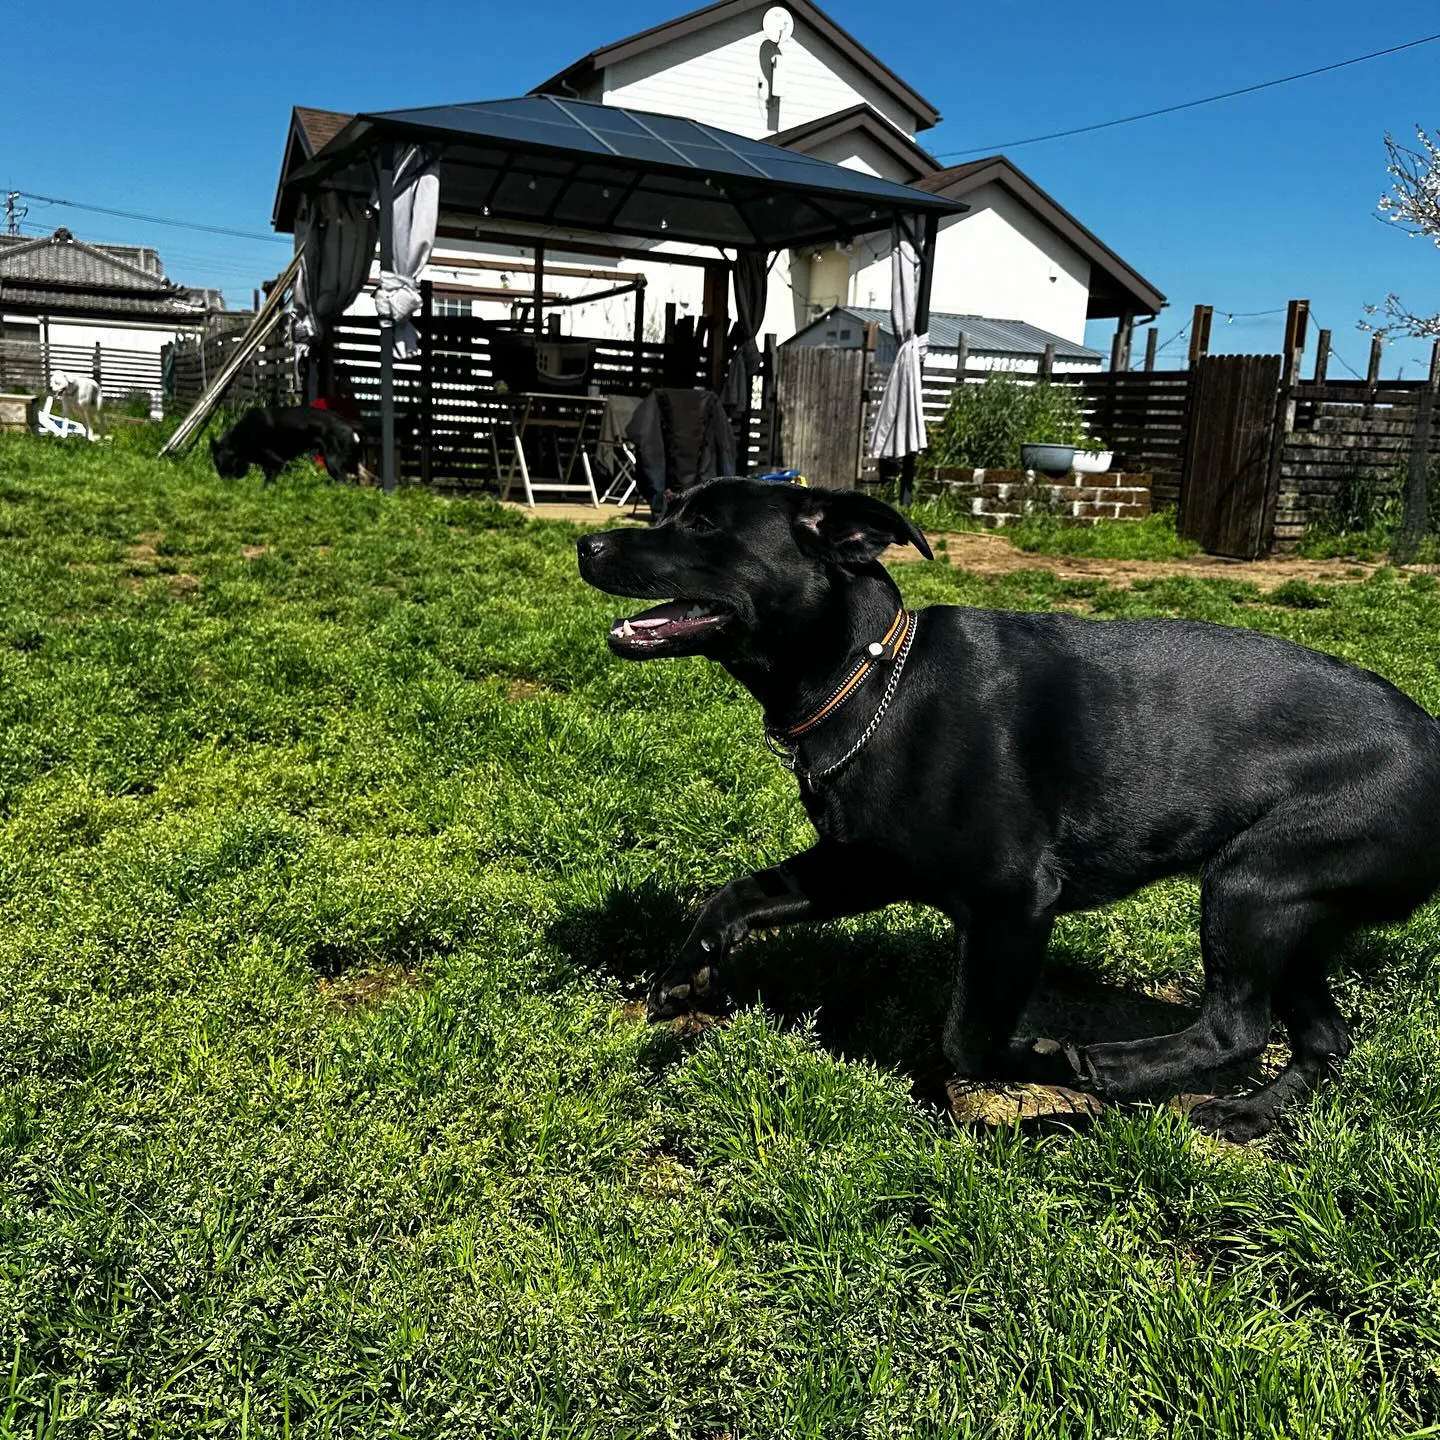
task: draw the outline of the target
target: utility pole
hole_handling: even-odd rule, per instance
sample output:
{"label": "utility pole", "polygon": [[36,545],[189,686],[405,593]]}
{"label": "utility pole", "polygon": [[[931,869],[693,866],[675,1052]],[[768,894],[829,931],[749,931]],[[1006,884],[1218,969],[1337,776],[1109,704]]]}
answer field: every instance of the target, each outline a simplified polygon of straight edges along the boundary
{"label": "utility pole", "polygon": [[14,191],[6,191],[5,200],[6,236],[12,238],[20,236],[20,222],[28,213],[28,207],[19,204],[22,192]]}

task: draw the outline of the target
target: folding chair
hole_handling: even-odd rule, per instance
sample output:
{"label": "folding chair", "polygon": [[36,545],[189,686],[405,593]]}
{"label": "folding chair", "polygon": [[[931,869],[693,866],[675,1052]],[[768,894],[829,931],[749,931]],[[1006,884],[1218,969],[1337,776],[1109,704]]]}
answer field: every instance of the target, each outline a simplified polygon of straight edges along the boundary
{"label": "folding chair", "polygon": [[61,438],[79,436],[88,439],[92,438],[88,429],[81,422],[51,414],[55,396],[47,396],[43,406],[36,415],[36,422],[39,433],[52,435]]}
{"label": "folding chair", "polygon": [[638,397],[614,395],[607,397],[595,454],[595,467],[611,477],[600,498],[602,504],[611,503],[619,506],[633,500],[632,515],[645,498],[639,493],[638,458],[635,445],[626,432],[635,410],[641,402]]}
{"label": "folding chair", "polygon": [[611,503],[620,506],[634,498],[632,509],[638,508],[643,498],[638,493],[638,479],[636,471],[636,457],[630,442],[622,439],[611,443],[609,447],[613,468],[611,481],[600,497],[602,504]]}

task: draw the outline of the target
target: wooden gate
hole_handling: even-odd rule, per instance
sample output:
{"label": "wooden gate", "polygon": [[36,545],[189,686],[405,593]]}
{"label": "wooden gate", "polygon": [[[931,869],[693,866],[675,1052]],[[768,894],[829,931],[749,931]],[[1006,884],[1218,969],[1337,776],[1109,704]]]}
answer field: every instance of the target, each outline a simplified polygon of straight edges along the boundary
{"label": "wooden gate", "polygon": [[1255,559],[1269,552],[1272,543],[1279,474],[1274,462],[1281,372],[1280,355],[1224,355],[1202,357],[1191,373],[1190,410],[1178,531],[1210,553],[1244,559]]}
{"label": "wooden gate", "polygon": [[801,470],[810,485],[853,489],[859,478],[866,411],[865,390],[868,353],[859,349],[790,346],[778,349],[777,388],[783,464]]}

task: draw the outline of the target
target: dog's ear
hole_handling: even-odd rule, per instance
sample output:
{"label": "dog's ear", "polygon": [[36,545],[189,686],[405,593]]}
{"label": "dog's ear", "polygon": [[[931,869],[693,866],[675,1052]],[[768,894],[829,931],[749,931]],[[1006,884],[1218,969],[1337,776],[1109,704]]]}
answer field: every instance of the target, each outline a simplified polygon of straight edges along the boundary
{"label": "dog's ear", "polygon": [[913,544],[928,560],[934,556],[922,532],[903,514],[879,500],[860,491],[815,489],[807,491],[794,523],[797,540],[803,550],[835,565],[857,566],[872,562],[891,545]]}

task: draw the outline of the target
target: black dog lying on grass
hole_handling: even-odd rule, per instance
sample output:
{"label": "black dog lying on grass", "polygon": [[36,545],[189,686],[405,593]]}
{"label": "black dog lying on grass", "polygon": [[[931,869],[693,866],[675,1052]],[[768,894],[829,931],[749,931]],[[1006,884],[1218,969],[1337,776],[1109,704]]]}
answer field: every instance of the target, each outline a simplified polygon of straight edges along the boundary
{"label": "black dog lying on grass", "polygon": [[[1290,1031],[1292,1058],[1278,1078],[1247,1096],[1213,1099],[1191,1112],[1197,1124],[1239,1140],[1265,1133],[1284,1103],[1307,1093],[1351,1045],[1327,983],[1328,961],[1358,927],[1402,921],[1440,886],[1440,723],[1383,678],[1263,633],[1186,621],[1107,621],[938,606],[910,615],[878,557],[892,543],[929,547],[907,518],[866,495],[718,480],[688,493],[655,529],[592,533],[577,542],[582,577],[607,593],[668,601],[611,627],[609,647],[625,659],[702,655],[722,663],[765,707],[767,739],[793,768],[818,841],[808,852],[725,886],[704,905],[677,961],[651,991],[651,1018],[669,1017],[718,992],[718,964],[752,929],[863,913],[902,900],[936,906],[956,922],[959,972],[944,1032],[944,1053],[962,1075],[1076,1084],[1118,1098],[1174,1092],[1190,1074],[1255,1057],[1267,1042],[1273,1008]],[[1056,916],[1113,902],[1159,877],[1200,870],[1205,991],[1199,1019],[1178,1034],[1085,1048],[1011,1037],[1040,971]]]}
{"label": "black dog lying on grass", "polygon": [[243,479],[252,465],[259,465],[264,474],[264,485],[269,486],[288,462],[303,456],[320,456],[331,479],[339,480],[352,473],[358,465],[362,437],[352,424],[332,412],[310,407],[262,407],[246,412],[221,439],[209,442],[217,474],[226,479]]}

